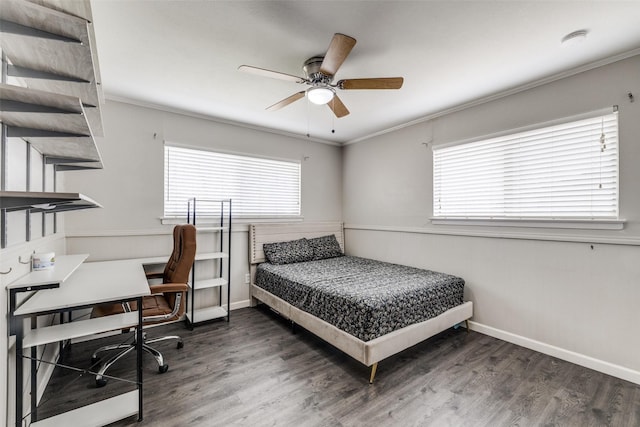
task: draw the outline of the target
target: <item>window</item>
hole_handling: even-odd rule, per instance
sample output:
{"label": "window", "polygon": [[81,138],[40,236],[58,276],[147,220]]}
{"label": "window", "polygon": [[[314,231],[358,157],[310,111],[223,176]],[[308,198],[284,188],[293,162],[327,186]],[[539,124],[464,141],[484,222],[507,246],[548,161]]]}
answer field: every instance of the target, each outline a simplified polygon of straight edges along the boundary
{"label": "window", "polygon": [[[194,197],[204,200],[232,199],[234,216],[256,217],[263,216],[300,216],[300,178],[301,168],[299,162],[275,160],[165,145],[164,202],[164,217],[185,217],[187,210],[187,200]],[[208,204],[198,201],[198,215],[216,214],[215,208],[219,204]]]}
{"label": "window", "polygon": [[500,219],[569,220],[618,219],[618,121],[616,112],[607,114],[601,112],[596,116],[479,141],[433,148],[433,203],[434,219]]}

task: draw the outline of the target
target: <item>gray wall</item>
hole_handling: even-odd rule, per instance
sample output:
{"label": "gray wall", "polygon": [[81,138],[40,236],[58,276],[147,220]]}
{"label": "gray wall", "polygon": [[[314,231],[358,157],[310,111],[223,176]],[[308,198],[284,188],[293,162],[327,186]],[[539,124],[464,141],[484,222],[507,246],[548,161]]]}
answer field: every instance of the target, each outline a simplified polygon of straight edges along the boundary
{"label": "gray wall", "polygon": [[[460,275],[467,281],[466,297],[474,302],[474,329],[640,383],[640,341],[635,338],[632,327],[640,299],[640,167],[640,102],[629,103],[627,93],[640,94],[640,55],[628,59],[376,137],[344,148],[343,164],[344,181],[343,200],[347,250],[352,254],[418,266]],[[432,215],[432,154],[425,142],[437,144],[462,140],[600,109],[619,104],[620,142],[620,216],[628,221],[621,231],[432,225],[428,218]]]}
{"label": "gray wall", "polygon": [[[163,212],[163,185],[164,141],[236,153],[302,161],[302,215],[305,221],[342,220],[342,174],[341,151],[339,147],[183,115],[114,101],[107,101],[103,108],[103,117],[106,137],[96,139],[105,165],[104,169],[89,173],[66,173],[66,187],[86,194],[102,204],[104,208],[74,213],[66,217],[67,249],[69,253],[89,253],[91,260],[101,260],[168,255],[171,249],[171,225],[160,223]],[[247,224],[236,221],[232,235],[231,302],[233,308],[248,304],[249,294],[244,275],[248,272],[248,243]],[[212,251],[201,244],[203,251]]]}

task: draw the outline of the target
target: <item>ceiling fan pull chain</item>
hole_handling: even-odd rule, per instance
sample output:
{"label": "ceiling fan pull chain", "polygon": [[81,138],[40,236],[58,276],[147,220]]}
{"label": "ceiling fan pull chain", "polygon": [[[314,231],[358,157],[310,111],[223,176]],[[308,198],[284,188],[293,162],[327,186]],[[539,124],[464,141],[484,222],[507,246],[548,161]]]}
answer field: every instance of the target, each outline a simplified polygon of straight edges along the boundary
{"label": "ceiling fan pull chain", "polygon": [[[331,133],[334,134],[335,134],[335,114],[331,114],[332,122],[332,128]],[[335,108],[335,97],[331,100],[333,108],[331,109],[334,110]]]}
{"label": "ceiling fan pull chain", "polygon": [[306,107],[307,125],[307,133],[306,135],[308,139],[310,136],[310,126],[309,101],[307,97]]}

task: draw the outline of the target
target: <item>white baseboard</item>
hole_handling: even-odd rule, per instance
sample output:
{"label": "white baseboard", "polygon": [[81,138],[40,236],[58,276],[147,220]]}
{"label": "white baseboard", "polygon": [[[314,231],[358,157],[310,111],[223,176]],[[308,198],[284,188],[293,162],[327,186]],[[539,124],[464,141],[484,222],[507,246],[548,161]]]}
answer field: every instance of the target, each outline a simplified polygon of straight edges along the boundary
{"label": "white baseboard", "polygon": [[618,365],[617,365],[588,356],[531,339],[469,320],[469,326],[471,330],[545,354],[582,366],[640,385],[640,372]]}
{"label": "white baseboard", "polygon": [[233,302],[232,302],[230,307],[231,311],[239,309],[244,308],[250,307],[250,299],[249,299],[241,301]]}

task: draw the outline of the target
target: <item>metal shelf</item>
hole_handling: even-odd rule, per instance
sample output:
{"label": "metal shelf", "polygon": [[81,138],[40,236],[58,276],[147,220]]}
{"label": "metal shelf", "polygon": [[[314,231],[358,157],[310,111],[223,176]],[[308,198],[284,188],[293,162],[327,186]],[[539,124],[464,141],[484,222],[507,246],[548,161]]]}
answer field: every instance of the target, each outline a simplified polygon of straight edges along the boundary
{"label": "metal shelf", "polygon": [[[187,300],[186,321],[191,328],[200,323],[225,317],[228,322],[230,318],[228,310],[223,307],[224,297],[226,297],[226,306],[229,307],[230,295],[230,279],[231,223],[232,219],[231,210],[231,199],[216,200],[192,198],[188,200],[187,211],[187,219],[189,223],[194,225],[200,233],[217,233],[217,244],[214,236],[213,247],[217,246],[218,252],[213,252],[196,254],[195,261],[192,268],[191,279]],[[196,293],[206,289],[213,289],[218,298],[217,302],[206,307],[196,307]],[[200,279],[196,280],[196,269],[200,268],[198,261],[214,260],[214,263],[207,263],[201,267],[209,270],[211,272]],[[198,215],[206,220],[197,219]],[[195,209],[198,202],[199,209]],[[217,218],[214,222],[213,218]]]}

